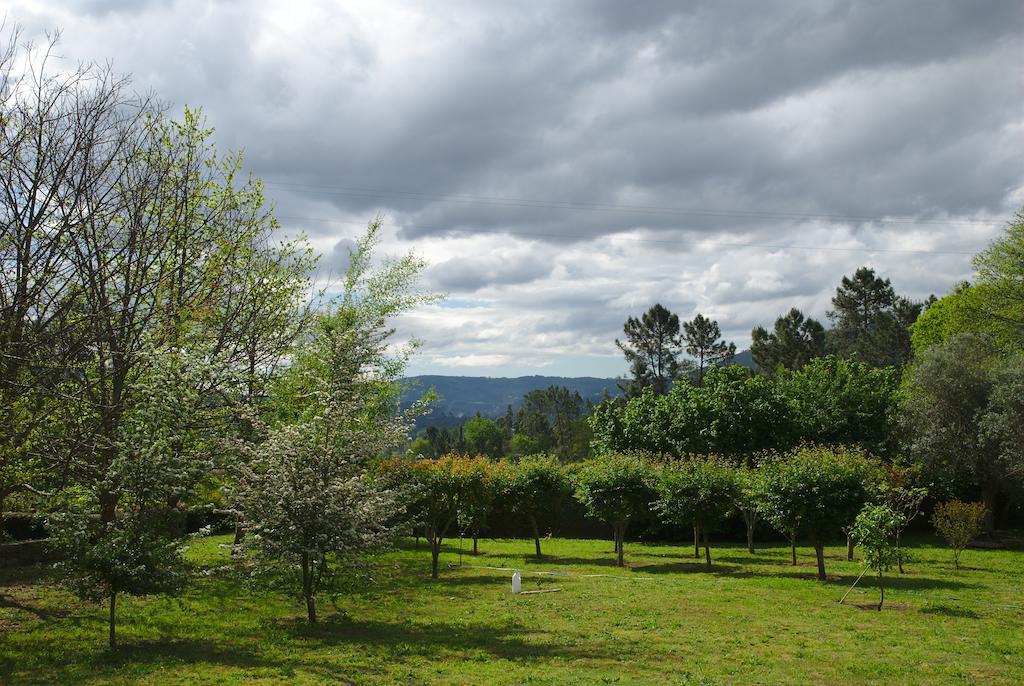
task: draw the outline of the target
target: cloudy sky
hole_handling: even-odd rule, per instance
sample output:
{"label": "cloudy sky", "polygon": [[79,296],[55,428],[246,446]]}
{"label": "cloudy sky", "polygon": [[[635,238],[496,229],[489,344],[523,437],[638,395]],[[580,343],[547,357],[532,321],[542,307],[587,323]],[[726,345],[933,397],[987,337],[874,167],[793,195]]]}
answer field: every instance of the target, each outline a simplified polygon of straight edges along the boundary
{"label": "cloudy sky", "polygon": [[520,1],[215,2],[142,0],[13,1],[6,14],[31,36],[62,28],[61,54],[69,60],[100,60],[134,76],[134,85],[176,105],[202,106],[222,148],[244,148],[250,169],[265,180],[286,231],[304,231],[324,254],[325,272],[342,267],[349,243],[374,214],[385,216],[385,252],[415,251],[430,262],[425,283],[449,299],[402,319],[399,330],[425,342],[412,372],[472,375],[616,375],[626,370],[614,343],[624,320],[658,301],[687,319],[699,311],[718,320],[727,337],[745,348],[753,325],[768,324],[792,305],[823,318],[838,280],[862,265],[873,266],[907,296],[941,295],[970,274],[970,256],[995,236],[1024,201],[1024,8],[1019,0],[831,2]]}

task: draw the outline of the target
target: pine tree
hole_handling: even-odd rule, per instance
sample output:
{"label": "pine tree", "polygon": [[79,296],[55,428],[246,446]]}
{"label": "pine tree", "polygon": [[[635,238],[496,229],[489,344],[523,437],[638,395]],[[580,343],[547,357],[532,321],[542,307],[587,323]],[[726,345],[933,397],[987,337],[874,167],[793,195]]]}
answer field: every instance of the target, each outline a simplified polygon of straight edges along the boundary
{"label": "pine tree", "polygon": [[686,352],[696,360],[696,384],[701,385],[708,367],[715,365],[725,365],[731,363],[736,353],[735,343],[720,341],[721,332],[717,321],[711,320],[698,313],[694,319],[683,324],[683,339],[686,343]]}

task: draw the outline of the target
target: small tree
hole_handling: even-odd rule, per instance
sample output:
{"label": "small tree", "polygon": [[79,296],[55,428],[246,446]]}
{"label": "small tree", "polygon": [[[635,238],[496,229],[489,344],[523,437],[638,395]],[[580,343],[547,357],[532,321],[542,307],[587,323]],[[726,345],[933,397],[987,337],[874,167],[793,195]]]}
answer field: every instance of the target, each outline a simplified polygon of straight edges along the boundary
{"label": "small tree", "polygon": [[[57,566],[68,585],[83,599],[109,601],[109,646],[116,647],[116,604],[119,595],[176,595],[184,589],[189,571],[178,535],[180,521],[179,502],[191,493],[196,483],[209,469],[209,464],[197,451],[188,448],[189,430],[200,403],[198,389],[207,370],[198,363],[190,365],[180,356],[168,351],[152,351],[152,368],[136,382],[137,402],[122,421],[114,449],[115,457],[98,477],[99,488],[71,490],[49,521],[51,544],[63,561]],[[120,507],[109,519],[96,516],[104,504],[103,494],[115,494]]]}
{"label": "small tree", "polygon": [[542,557],[540,538],[540,523],[554,518],[565,502],[572,494],[572,489],[565,472],[557,458],[550,455],[534,455],[522,458],[519,462],[511,466],[506,484],[506,495],[514,512],[527,518],[530,524],[535,546],[536,557]]}
{"label": "small tree", "polygon": [[503,488],[505,473],[503,464],[491,463],[485,457],[478,457],[467,464],[465,471],[465,481],[459,509],[459,524],[463,532],[469,533],[472,539],[473,546],[472,555],[478,555],[478,540],[480,532],[485,528],[496,497]]}
{"label": "small tree", "polygon": [[733,507],[739,488],[734,470],[723,462],[713,459],[686,461],[663,469],[658,482],[658,496],[653,507],[666,522],[684,525],[691,523],[702,534],[707,568],[711,568],[709,533],[718,529]]}
{"label": "small tree", "polygon": [[648,512],[650,504],[656,496],[652,483],[652,467],[646,460],[636,455],[609,454],[582,463],[575,475],[575,496],[591,516],[612,525],[617,565],[624,566],[623,540],[628,525]]}
{"label": "small tree", "polygon": [[882,501],[897,515],[898,523],[895,535],[897,565],[900,573],[904,573],[903,562],[905,557],[901,543],[902,534],[910,524],[921,512],[921,506],[928,493],[926,488],[912,485],[917,471],[909,469],[901,470],[894,467],[889,469],[889,479],[882,485],[881,495]]}
{"label": "small tree", "polygon": [[973,539],[983,531],[986,513],[985,504],[973,502],[965,502],[958,500],[950,500],[936,506],[931,520],[938,533],[948,542],[954,553],[955,568],[959,570],[960,555]]}
{"label": "small tree", "polygon": [[438,579],[440,549],[452,528],[458,524],[462,510],[471,510],[485,499],[488,486],[486,474],[486,458],[473,458],[457,455],[447,455],[435,460],[389,460],[379,464],[379,471],[385,483],[403,485],[408,489],[407,504],[417,515],[414,525],[422,527],[431,549],[431,576]]}
{"label": "small tree", "polygon": [[860,544],[864,551],[863,564],[877,572],[880,596],[877,610],[881,611],[884,600],[884,572],[889,570],[898,559],[898,549],[896,545],[896,536],[902,517],[888,506],[868,504],[858,515],[850,530],[853,538]]}
{"label": "small tree", "polygon": [[778,461],[766,472],[765,505],[771,519],[788,528],[798,521],[798,530],[809,538],[815,549],[819,580],[826,580],[823,549],[826,539],[850,523],[868,500],[874,483],[880,477],[877,464],[861,453],[840,448],[809,447],[796,450],[787,457]]}
{"label": "small tree", "polygon": [[293,571],[301,578],[301,594],[307,608],[307,619],[310,624],[317,623],[316,597],[337,567],[353,569],[371,554],[387,548],[393,538],[396,515],[401,510],[392,492],[375,488],[366,478],[359,460],[336,449],[320,426],[311,423],[285,427],[275,432],[260,448],[243,475],[239,506],[246,529],[253,534],[245,539],[246,545],[259,551],[255,559],[263,571],[278,574],[287,585]]}
{"label": "small tree", "polygon": [[733,493],[733,504],[744,520],[748,553],[755,554],[754,539],[754,533],[760,514],[761,506],[760,502],[761,484],[764,475],[757,469],[753,468],[740,468],[735,471],[736,487]]}

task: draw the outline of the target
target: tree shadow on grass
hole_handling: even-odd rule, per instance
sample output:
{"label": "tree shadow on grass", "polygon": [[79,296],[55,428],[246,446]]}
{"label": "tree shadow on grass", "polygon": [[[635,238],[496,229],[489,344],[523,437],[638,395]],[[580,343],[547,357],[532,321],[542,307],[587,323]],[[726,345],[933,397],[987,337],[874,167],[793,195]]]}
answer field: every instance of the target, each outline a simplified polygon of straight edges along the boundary
{"label": "tree shadow on grass", "polygon": [[556,656],[586,657],[571,647],[558,645],[549,640],[549,632],[524,627],[518,624],[499,626],[478,623],[416,622],[394,622],[332,616],[312,626],[300,619],[292,619],[281,623],[291,636],[326,646],[348,645],[354,648],[378,648],[400,656],[407,655],[436,658],[439,649],[458,651],[482,651],[495,658],[508,659],[532,659]]}
{"label": "tree shadow on grass", "polygon": [[930,605],[920,609],[920,613],[935,615],[939,615],[951,617],[977,619],[981,616],[974,611],[964,608],[945,605]]}

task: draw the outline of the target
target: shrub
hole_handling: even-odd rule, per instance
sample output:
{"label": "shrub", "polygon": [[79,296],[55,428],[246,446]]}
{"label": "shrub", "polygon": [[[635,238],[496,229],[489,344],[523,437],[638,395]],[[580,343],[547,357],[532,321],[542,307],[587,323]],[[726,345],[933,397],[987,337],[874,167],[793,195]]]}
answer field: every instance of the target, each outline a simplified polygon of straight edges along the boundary
{"label": "shrub", "polygon": [[954,552],[955,569],[959,570],[960,554],[983,529],[986,513],[986,507],[981,503],[952,500],[937,505],[931,521],[939,534],[947,541]]}
{"label": "shrub", "polygon": [[878,610],[882,609],[884,598],[884,572],[889,570],[897,562],[899,554],[896,539],[902,520],[902,516],[887,505],[868,504],[858,515],[850,531],[850,535],[864,550],[863,564],[877,572],[880,596]]}

